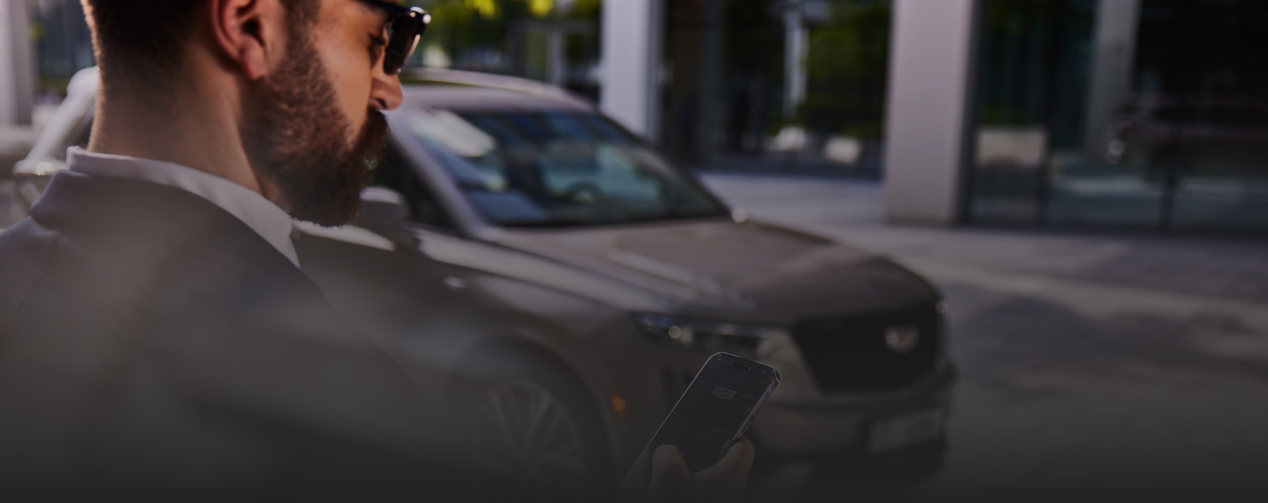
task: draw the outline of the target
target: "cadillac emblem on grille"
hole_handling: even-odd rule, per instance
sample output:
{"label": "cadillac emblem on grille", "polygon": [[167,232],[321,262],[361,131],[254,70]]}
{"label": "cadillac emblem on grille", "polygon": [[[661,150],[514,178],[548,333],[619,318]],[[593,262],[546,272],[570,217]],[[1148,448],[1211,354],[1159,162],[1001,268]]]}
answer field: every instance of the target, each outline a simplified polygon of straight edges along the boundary
{"label": "cadillac emblem on grille", "polygon": [[907,326],[896,326],[887,328],[885,334],[885,341],[888,347],[893,351],[902,354],[907,354],[914,350],[919,343],[920,335],[918,326],[912,325]]}

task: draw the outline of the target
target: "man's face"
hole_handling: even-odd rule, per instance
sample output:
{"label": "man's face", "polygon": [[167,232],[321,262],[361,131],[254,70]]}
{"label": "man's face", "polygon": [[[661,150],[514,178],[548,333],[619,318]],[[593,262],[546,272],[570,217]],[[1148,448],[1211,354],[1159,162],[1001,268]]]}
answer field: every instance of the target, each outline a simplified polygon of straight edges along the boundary
{"label": "man's face", "polygon": [[323,0],[315,23],[292,23],[285,59],[275,71],[261,80],[243,137],[252,165],[273,189],[294,218],[328,226],[341,225],[353,220],[360,205],[360,194],[369,181],[366,163],[382,150],[388,130],[381,111],[399,106],[402,96],[397,78],[383,74],[381,60],[386,14],[355,0]]}

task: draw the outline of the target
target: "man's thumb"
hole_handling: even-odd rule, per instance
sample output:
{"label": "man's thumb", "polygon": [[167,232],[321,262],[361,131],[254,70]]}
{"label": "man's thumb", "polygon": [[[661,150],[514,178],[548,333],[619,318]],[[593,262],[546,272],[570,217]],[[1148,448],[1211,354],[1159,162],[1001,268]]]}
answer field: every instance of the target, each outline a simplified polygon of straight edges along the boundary
{"label": "man's thumb", "polygon": [[655,500],[679,497],[694,484],[694,478],[682,458],[680,451],[674,445],[662,445],[654,451],[652,459],[652,475],[649,487],[649,496]]}
{"label": "man's thumb", "polygon": [[717,477],[722,477],[734,480],[746,480],[752,466],[755,452],[752,442],[746,437],[742,437],[740,441],[734,444],[720,460],[712,467],[697,474],[699,479],[711,479]]}

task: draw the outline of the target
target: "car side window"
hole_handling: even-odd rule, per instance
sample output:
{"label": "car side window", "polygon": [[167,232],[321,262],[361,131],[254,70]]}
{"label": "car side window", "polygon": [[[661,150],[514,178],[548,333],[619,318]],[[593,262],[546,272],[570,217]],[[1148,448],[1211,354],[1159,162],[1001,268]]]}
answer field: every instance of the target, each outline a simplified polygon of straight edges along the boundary
{"label": "car side window", "polygon": [[457,230],[451,219],[431,189],[405,156],[393,142],[389,143],[379,160],[371,166],[372,184],[390,188],[404,195],[409,205],[410,220],[425,226],[451,231]]}
{"label": "car side window", "polygon": [[72,140],[71,145],[76,147],[87,148],[90,141],[93,121],[89,120],[84,123],[76,133]]}
{"label": "car side window", "polygon": [[[76,126],[67,138],[67,147],[74,147],[87,148],[90,140],[94,115],[89,115],[82,123]],[[53,155],[56,160],[61,161],[65,161],[66,149],[55,149]]]}

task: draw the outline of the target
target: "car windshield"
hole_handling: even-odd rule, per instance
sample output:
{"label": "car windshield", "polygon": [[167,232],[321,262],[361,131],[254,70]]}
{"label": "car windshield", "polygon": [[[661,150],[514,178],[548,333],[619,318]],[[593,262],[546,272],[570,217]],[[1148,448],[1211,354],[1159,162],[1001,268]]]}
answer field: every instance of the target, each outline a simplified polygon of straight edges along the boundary
{"label": "car windshield", "polygon": [[408,116],[409,130],[439,159],[468,200],[492,222],[509,227],[550,227],[618,223],[727,214],[723,206],[671,166],[668,161],[601,116],[585,113],[529,112],[501,113],[421,110]]}

